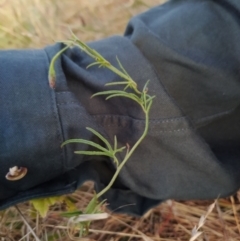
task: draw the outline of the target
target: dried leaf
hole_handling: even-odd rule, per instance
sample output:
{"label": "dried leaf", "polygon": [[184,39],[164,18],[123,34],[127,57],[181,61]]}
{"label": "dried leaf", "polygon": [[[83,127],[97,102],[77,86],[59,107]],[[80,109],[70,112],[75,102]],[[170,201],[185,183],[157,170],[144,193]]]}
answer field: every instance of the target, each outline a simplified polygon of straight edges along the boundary
{"label": "dried leaf", "polygon": [[214,202],[214,203],[209,206],[207,212],[205,216],[206,217],[212,212],[215,206],[217,201]]}
{"label": "dried leaf", "polygon": [[73,217],[71,218],[71,222],[75,223],[84,222],[98,220],[106,219],[110,216],[109,215],[108,213],[99,213],[97,214],[82,214],[77,217]]}
{"label": "dried leaf", "polygon": [[196,234],[197,232],[198,231],[196,226],[195,225],[191,232],[192,234],[192,236]]}
{"label": "dried leaf", "polygon": [[197,239],[202,233],[203,232],[196,232],[194,236],[191,237],[189,241],[193,241]]}
{"label": "dried leaf", "polygon": [[143,233],[139,234],[141,235],[144,241],[152,241],[154,240],[144,234]]}
{"label": "dried leaf", "polygon": [[202,215],[199,221],[198,225],[198,229],[199,229],[204,225],[206,218],[206,216],[204,215]]}

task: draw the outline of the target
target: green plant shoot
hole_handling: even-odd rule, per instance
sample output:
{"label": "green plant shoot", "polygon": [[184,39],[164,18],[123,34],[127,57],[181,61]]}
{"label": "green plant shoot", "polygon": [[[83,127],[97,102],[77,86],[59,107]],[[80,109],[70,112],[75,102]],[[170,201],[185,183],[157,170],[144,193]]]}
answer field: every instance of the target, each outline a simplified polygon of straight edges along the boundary
{"label": "green plant shoot", "polygon": [[[121,97],[128,98],[138,103],[145,115],[145,127],[141,136],[134,145],[130,148],[128,144],[122,147],[118,147],[117,138],[118,137],[114,136],[114,142],[112,146],[108,140],[92,128],[87,127],[87,130],[91,132],[101,140],[102,140],[106,147],[104,147],[92,141],[81,139],[71,139],[64,142],[62,146],[72,143],[80,143],[94,147],[97,151],[75,151],[75,154],[88,155],[101,155],[108,156],[113,162],[115,164],[116,170],[109,184],[102,190],[98,193],[94,195],[93,199],[89,203],[85,210],[81,211],[76,211],[63,213],[63,216],[67,217],[71,217],[71,221],[75,223],[79,221],[80,229],[80,237],[87,236],[91,221],[96,219],[92,216],[101,213],[101,208],[105,201],[105,200],[99,203],[99,198],[110,189],[123,167],[130,158],[133,153],[145,137],[147,134],[149,126],[149,113],[155,96],[148,95],[148,85],[149,81],[147,81],[142,90],[139,89],[136,82],[131,78],[117,57],[118,68],[114,66],[96,51],[81,41],[72,33],[72,37],[68,40],[63,42],[66,46],[54,56],[50,64],[49,71],[49,81],[50,87],[54,88],[56,79],[56,74],[54,68],[56,59],[68,48],[75,46],[79,48],[88,55],[93,58],[94,62],[87,67],[88,68],[95,65],[106,68],[121,77],[122,81],[107,83],[106,86],[122,86],[122,90],[113,89],[96,93],[92,97],[103,95],[106,96],[106,100],[116,97]],[[119,160],[116,154],[125,150],[126,152],[123,160]],[[82,217],[88,217],[87,220]]]}

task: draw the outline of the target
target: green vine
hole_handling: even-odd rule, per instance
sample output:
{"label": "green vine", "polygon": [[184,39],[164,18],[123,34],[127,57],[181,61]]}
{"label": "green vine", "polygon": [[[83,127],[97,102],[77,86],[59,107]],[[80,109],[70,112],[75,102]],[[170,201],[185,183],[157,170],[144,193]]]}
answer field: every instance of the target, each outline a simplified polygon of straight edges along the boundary
{"label": "green vine", "polygon": [[[122,90],[112,90],[102,91],[95,94],[92,97],[103,95],[106,96],[106,100],[116,97],[126,97],[139,104],[145,116],[145,127],[141,136],[131,148],[128,144],[122,147],[118,147],[117,138],[118,137],[114,136],[114,142],[112,146],[107,139],[103,137],[100,133],[91,128],[87,127],[87,130],[100,139],[106,145],[104,147],[92,141],[81,139],[71,139],[64,142],[62,146],[72,143],[79,143],[88,145],[94,147],[97,151],[75,151],[74,154],[89,155],[102,155],[110,157],[117,168],[109,184],[102,190],[98,193],[94,195],[93,199],[89,203],[84,211],[75,211],[62,214],[67,217],[71,217],[71,221],[80,225],[80,237],[87,236],[91,221],[98,217],[100,218],[104,216],[98,216],[101,212],[101,206],[104,204],[105,200],[99,203],[98,199],[109,190],[115,181],[121,170],[136,149],[147,135],[149,127],[149,113],[155,96],[148,95],[148,85],[149,81],[147,81],[142,90],[139,90],[137,84],[126,71],[120,62],[118,58],[117,59],[119,69],[114,66],[96,51],[81,41],[72,33],[72,37],[68,40],[63,42],[66,46],[52,58],[49,69],[49,84],[51,88],[54,88],[56,83],[55,63],[58,58],[65,50],[74,46],[78,47],[84,52],[94,59],[94,62],[90,64],[87,68],[97,65],[97,66],[107,68],[122,78],[123,81],[107,83],[106,86],[123,86]],[[125,150],[126,152],[124,158],[120,161],[116,154]]]}

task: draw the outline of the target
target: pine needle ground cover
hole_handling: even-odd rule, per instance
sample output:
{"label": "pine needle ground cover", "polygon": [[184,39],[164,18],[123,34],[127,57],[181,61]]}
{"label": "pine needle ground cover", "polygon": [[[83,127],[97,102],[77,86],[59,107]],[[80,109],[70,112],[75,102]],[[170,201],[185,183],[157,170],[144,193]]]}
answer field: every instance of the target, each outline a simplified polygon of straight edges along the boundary
{"label": "pine needle ground cover", "polygon": [[[88,0],[64,0],[60,1],[54,0],[0,0],[0,49],[19,48],[39,48],[69,37],[69,28],[84,42],[96,40],[115,34],[122,34],[129,19],[133,16],[163,2],[159,0]],[[157,207],[150,210],[142,217],[135,217],[111,213],[108,219],[94,222],[90,229],[89,240],[133,241],[138,240],[180,241],[191,240],[219,240],[230,241],[240,240],[240,192],[233,196],[225,199],[202,201],[191,201],[187,202],[168,200]],[[45,218],[42,218],[29,202],[24,203],[0,212],[0,241],[15,240],[47,240],[51,241],[58,240],[78,240],[76,230],[69,229],[68,218],[63,217],[59,214],[66,209],[66,203],[60,202],[52,206],[48,203],[51,207]],[[93,197],[93,184],[89,182],[84,184],[78,191],[67,197],[80,209],[84,208]]]}

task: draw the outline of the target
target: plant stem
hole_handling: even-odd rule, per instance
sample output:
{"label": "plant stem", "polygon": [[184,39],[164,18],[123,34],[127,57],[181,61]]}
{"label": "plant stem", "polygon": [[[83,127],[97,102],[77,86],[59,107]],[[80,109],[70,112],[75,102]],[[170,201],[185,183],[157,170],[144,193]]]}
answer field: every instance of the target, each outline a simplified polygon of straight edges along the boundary
{"label": "plant stem", "polygon": [[132,154],[142,141],[145,137],[147,134],[149,127],[149,110],[151,106],[152,102],[148,104],[150,105],[149,106],[148,110],[144,110],[145,116],[145,126],[144,131],[140,138],[138,140],[134,145],[132,148],[127,154],[121,163],[118,167],[111,180],[107,186],[101,191],[97,194],[97,198],[101,197],[101,196],[109,190],[115,181],[122,168],[128,160]]}
{"label": "plant stem", "polygon": [[[133,87],[134,85],[134,90],[137,94],[141,94],[141,90],[140,92],[137,88],[137,83],[129,76],[122,72],[117,68],[112,65],[106,60],[102,57],[105,63],[109,63],[107,64],[103,64],[104,67],[107,68],[116,74],[129,82]],[[71,44],[76,46],[80,48],[80,49],[88,54],[94,59],[97,57],[90,53],[83,47],[77,42],[73,40],[72,39]],[[99,65],[101,65],[101,62],[99,62]],[[69,42],[66,42],[66,44],[68,43],[69,45]]]}

